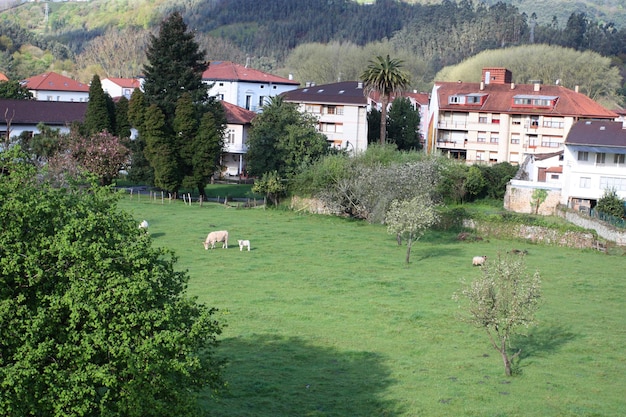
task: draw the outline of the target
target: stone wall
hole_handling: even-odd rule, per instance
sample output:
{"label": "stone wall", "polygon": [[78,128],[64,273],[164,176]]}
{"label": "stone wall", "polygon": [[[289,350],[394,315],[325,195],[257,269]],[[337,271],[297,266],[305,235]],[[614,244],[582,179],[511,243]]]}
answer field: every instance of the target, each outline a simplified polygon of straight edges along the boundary
{"label": "stone wall", "polygon": [[584,214],[582,214],[572,210],[558,210],[560,211],[559,215],[563,217],[568,221],[576,225],[588,229],[594,229],[599,236],[620,246],[626,246],[626,230],[615,227],[605,222],[603,222],[597,219]]}

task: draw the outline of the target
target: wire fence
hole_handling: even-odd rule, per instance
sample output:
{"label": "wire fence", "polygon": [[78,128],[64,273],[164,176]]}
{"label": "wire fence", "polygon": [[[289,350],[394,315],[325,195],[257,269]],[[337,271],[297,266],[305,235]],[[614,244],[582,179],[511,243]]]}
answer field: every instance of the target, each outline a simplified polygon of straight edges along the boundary
{"label": "wire fence", "polygon": [[590,215],[590,216],[598,219],[619,228],[626,229],[626,220],[623,218],[614,216],[592,209]]}

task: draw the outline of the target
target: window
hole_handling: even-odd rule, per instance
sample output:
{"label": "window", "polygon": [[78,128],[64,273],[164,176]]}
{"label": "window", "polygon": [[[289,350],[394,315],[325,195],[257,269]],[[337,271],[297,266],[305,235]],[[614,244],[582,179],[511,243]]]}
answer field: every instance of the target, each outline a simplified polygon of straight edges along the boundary
{"label": "window", "polygon": [[496,135],[492,134],[490,138],[490,143],[495,144],[499,143],[499,137]]}
{"label": "window", "polygon": [[471,96],[467,96],[467,104],[480,104],[481,102],[482,96],[474,95],[469,95]]}
{"label": "window", "polygon": [[510,143],[513,144],[519,144],[520,142],[520,136],[518,135],[512,135],[511,138]]}
{"label": "window", "polygon": [[479,161],[485,160],[485,156],[483,151],[477,151],[476,156],[476,160]]}
{"label": "window", "polygon": [[556,148],[560,147],[561,138],[554,136],[548,136],[544,135],[542,138],[541,142],[541,146],[543,147]]}
{"label": "window", "polygon": [[305,107],[305,111],[308,113],[313,113],[317,114],[321,113],[321,106],[317,105],[306,105]]}
{"label": "window", "polygon": [[455,95],[451,95],[453,96],[449,96],[448,101],[449,104],[463,104],[464,102],[464,97]]}
{"label": "window", "polygon": [[234,144],[235,142],[235,130],[233,129],[228,129],[226,133],[226,143],[230,144]]}
{"label": "window", "polygon": [[259,107],[263,107],[265,104],[265,96],[260,96],[259,99]]}
{"label": "window", "polygon": [[564,123],[563,118],[551,117],[544,117],[543,122],[543,127],[552,128],[557,128],[561,129],[564,128]]}
{"label": "window", "polygon": [[581,177],[580,180],[580,188],[591,188],[591,178],[587,177]]}
{"label": "window", "polygon": [[551,174],[550,177],[551,180],[559,180],[560,175],[558,174]]}
{"label": "window", "polygon": [[614,154],[614,163],[617,164],[624,164],[625,160],[625,155],[623,154]]}
{"label": "window", "polygon": [[498,114],[497,116],[493,116],[492,119],[491,123],[494,124],[500,124],[500,119]]}
{"label": "window", "polygon": [[479,123],[487,123],[488,121],[487,117],[485,116],[479,116]]}
{"label": "window", "polygon": [[519,163],[519,153],[513,152],[511,152],[509,156],[509,162],[514,163]]}
{"label": "window", "polygon": [[512,125],[521,125],[522,121],[522,120],[521,116],[513,116],[511,120]]}
{"label": "window", "polygon": [[539,124],[539,117],[537,116],[532,116],[530,120],[530,127],[535,129],[538,128]]}
{"label": "window", "polygon": [[605,164],[606,154],[604,153],[597,153],[596,156],[596,164]]}
{"label": "window", "polygon": [[246,95],[245,98],[245,107],[247,110],[251,110],[251,102],[252,96],[250,95]]}
{"label": "window", "polygon": [[616,191],[626,191],[626,178],[608,177],[600,177],[600,188],[605,190],[609,189],[613,189]]}
{"label": "window", "polygon": [[334,106],[329,106],[325,109],[327,110],[326,113],[330,115],[332,115],[336,114],[335,109],[336,111],[336,107]]}
{"label": "window", "polygon": [[497,152],[489,152],[489,161],[492,162],[497,162]]}
{"label": "window", "polygon": [[580,161],[588,161],[588,152],[584,151],[578,151],[577,154],[577,160]]}
{"label": "window", "polygon": [[218,100],[223,101],[224,99],[224,95],[222,94],[217,94],[217,96],[216,96]]}

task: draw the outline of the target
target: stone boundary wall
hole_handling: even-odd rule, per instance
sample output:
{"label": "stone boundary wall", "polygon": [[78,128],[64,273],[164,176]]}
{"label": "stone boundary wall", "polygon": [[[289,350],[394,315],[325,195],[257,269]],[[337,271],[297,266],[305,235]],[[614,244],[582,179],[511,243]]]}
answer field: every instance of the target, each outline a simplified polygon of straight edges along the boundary
{"label": "stone boundary wall", "polygon": [[561,246],[575,248],[595,248],[597,244],[595,236],[592,232],[587,232],[561,231],[545,227],[519,224],[499,224],[478,222],[474,220],[464,220],[463,225],[465,227],[473,229],[482,234],[498,238],[517,238],[526,240],[530,242],[541,244]]}
{"label": "stone boundary wall", "polygon": [[620,246],[626,246],[626,230],[614,227],[607,223],[586,215],[577,213],[574,210],[559,210],[558,215],[562,216],[568,221],[583,228],[595,230],[598,235],[599,236]]}

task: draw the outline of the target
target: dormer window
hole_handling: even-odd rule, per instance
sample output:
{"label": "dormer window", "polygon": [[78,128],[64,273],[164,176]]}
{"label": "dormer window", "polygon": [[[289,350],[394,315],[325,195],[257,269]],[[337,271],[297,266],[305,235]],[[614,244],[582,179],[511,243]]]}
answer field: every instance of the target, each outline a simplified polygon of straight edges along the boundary
{"label": "dormer window", "polygon": [[451,104],[465,104],[465,96],[457,95],[451,95],[450,97],[449,95],[448,103]]}
{"label": "dormer window", "polygon": [[517,95],[513,97],[513,107],[529,107],[538,108],[536,107],[548,108],[553,107],[556,103],[558,97],[554,96],[535,96]]}
{"label": "dormer window", "polygon": [[472,105],[482,105],[487,94],[475,93],[476,94],[458,95],[452,95],[448,97],[448,104]]}

